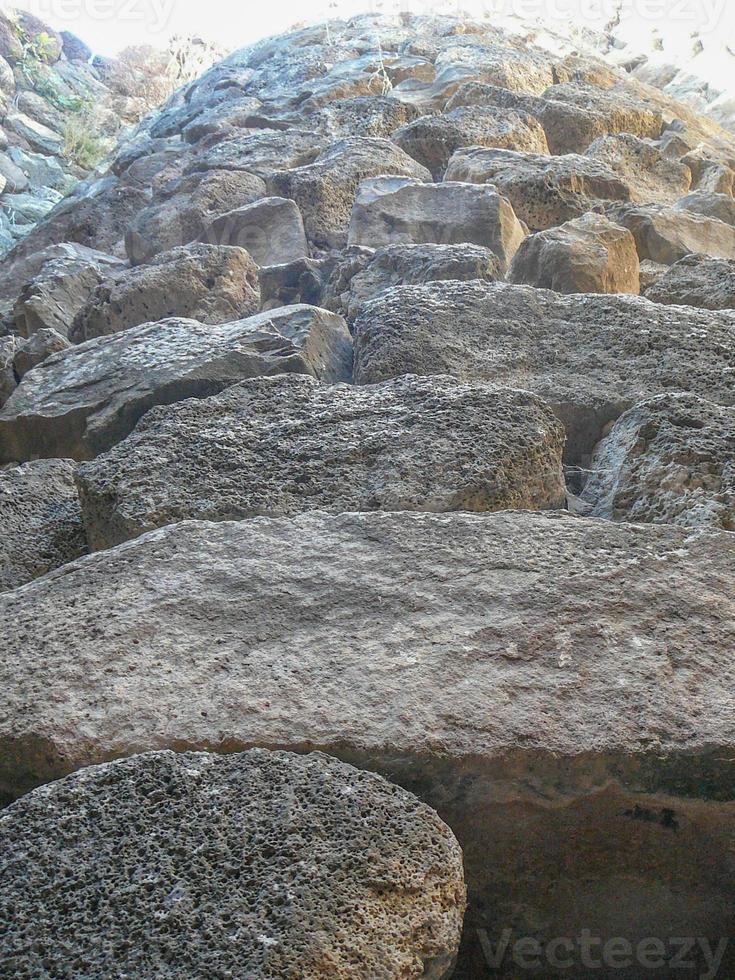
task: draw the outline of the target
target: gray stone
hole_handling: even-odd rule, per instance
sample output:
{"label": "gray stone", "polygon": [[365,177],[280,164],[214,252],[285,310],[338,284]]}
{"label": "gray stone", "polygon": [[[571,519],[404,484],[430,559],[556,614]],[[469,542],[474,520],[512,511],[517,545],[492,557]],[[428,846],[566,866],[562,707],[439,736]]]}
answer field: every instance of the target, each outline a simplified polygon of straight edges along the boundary
{"label": "gray stone", "polygon": [[288,263],[260,268],[261,307],[266,310],[294,304],[305,304],[324,307],[323,296],[325,260],[304,258]]}
{"label": "gray stone", "polygon": [[14,368],[14,358],[20,343],[17,337],[13,336],[0,337],[0,407],[4,404],[14,391],[17,385],[18,381]]}
{"label": "gray stone", "polygon": [[63,139],[60,134],[25,114],[21,112],[11,112],[4,119],[4,126],[27,143],[33,150],[45,154],[58,156],[62,154]]}
{"label": "gray stone", "polygon": [[669,394],[644,401],[623,414],[595,451],[591,474],[581,497],[592,506],[592,515],[614,520],[675,524],[691,527],[701,526],[735,531],[735,409],[714,404],[690,394]]}
{"label": "gray stone", "polygon": [[28,179],[24,172],[17,166],[9,155],[0,151],[0,176],[6,181],[3,190],[5,194],[16,194],[21,193],[27,189],[29,185]]}
{"label": "gray stone", "polygon": [[[0,598],[1,621],[22,624],[0,636],[0,766],[5,799],[88,764],[154,748],[239,750],[253,746],[322,750],[386,776],[438,809],[462,844],[470,899],[466,932],[480,956],[476,928],[495,938],[508,926],[545,944],[580,919],[580,903],[593,913],[593,935],[662,938],[681,935],[727,936],[731,914],[731,875],[723,857],[732,839],[732,768],[721,761],[735,752],[732,593],[735,535],[581,519],[561,514],[505,512],[494,514],[317,514],[216,524],[185,521],[75,563]],[[101,839],[113,848],[111,883],[117,907],[130,890],[121,888],[120,855],[128,852],[134,823],[125,819],[126,832],[94,837],[93,879],[98,883]],[[195,853],[210,870],[224,866],[211,849],[218,840],[190,806],[173,824],[206,831],[206,852],[192,845],[174,850],[176,861]],[[73,826],[72,876],[88,836]],[[150,802],[161,820],[166,786],[153,782]],[[37,901],[32,914],[10,918],[38,932]],[[329,826],[340,825],[331,793],[326,799]],[[330,895],[341,878],[322,861]],[[48,848],[48,809],[39,816]],[[149,848],[159,839],[143,824]],[[48,888],[46,865],[34,865]]]}
{"label": "gray stone", "polygon": [[56,157],[24,150],[19,147],[13,146],[8,148],[8,155],[14,163],[32,185],[39,185],[62,191],[68,186],[69,177]]}
{"label": "gray stone", "polygon": [[613,205],[607,209],[607,215],[611,220],[628,228],[634,234],[640,260],[648,260],[665,265],[671,265],[691,253],[697,252],[717,258],[735,259],[735,227],[716,219],[689,211],[652,204],[647,206],[633,205]]}
{"label": "gray stone", "polygon": [[160,526],[185,519],[234,520],[257,516],[287,516],[310,510],[335,512],[375,510],[490,511],[507,508],[552,509],[564,506],[565,489],[561,466],[564,432],[548,406],[529,392],[483,385],[463,385],[453,379],[404,377],[372,386],[326,385],[304,376],[284,375],[243,382],[212,398],[194,400],[150,410],[129,437],[105,455],[80,466],[78,478],[89,542],[96,549],[111,547]]}
{"label": "gray stone", "polygon": [[366,977],[443,980],[451,975],[459,943],[465,900],[461,850],[451,831],[432,810],[409,793],[377,776],[316,752],[305,756],[255,749],[238,754],[152,752],[87,769],[31,793],[0,814],[1,867],[0,912],[9,927],[0,941],[0,957],[14,976],[52,976],[73,970],[86,976],[240,976],[255,980],[277,977],[323,975],[326,962],[332,976],[353,976],[356,962]]}
{"label": "gray stone", "polygon": [[346,310],[347,320],[353,321],[365,302],[391,287],[401,285],[416,285],[434,281],[451,280],[467,281],[472,280],[493,281],[502,277],[500,261],[495,253],[485,247],[468,244],[447,245],[429,244],[422,245],[407,244],[388,246],[378,249],[375,254],[362,263],[363,267],[350,277],[339,305]]}
{"label": "gray stone", "polygon": [[210,224],[203,236],[204,241],[224,245],[236,245],[247,250],[258,266],[285,264],[308,256],[308,249],[302,216],[294,201],[275,197],[269,197],[221,215]]}
{"label": "gray stone", "polygon": [[409,373],[454,375],[464,381],[485,381],[532,390],[549,403],[567,427],[567,460],[584,464],[606,425],[642,399],[669,390],[691,391],[722,404],[735,404],[735,314],[706,312],[678,307],[663,307],[634,296],[563,295],[526,286],[451,282],[393,288],[365,305],[355,324],[355,380],[362,385]]}
{"label": "gray stone", "polygon": [[544,132],[538,121],[526,113],[492,107],[459,107],[445,114],[422,117],[396,130],[391,137],[396,144],[431,172],[433,179],[440,180],[444,177],[450,158],[457,149],[468,146],[481,146],[502,148],[529,153],[547,154],[549,150]]}
{"label": "gray stone", "polygon": [[498,256],[501,272],[505,271],[526,234],[510,203],[492,187],[484,187],[469,183],[445,182],[434,184],[399,177],[379,177],[362,182],[358,192],[351,218],[349,236],[349,244],[379,247],[394,244],[452,244],[467,243],[488,247]]}
{"label": "gray stone", "polygon": [[352,98],[338,99],[328,103],[310,114],[305,121],[316,132],[323,133],[331,139],[338,139],[351,136],[382,138],[389,138],[394,131],[419,116],[419,110],[394,98],[385,96],[361,96]]}
{"label": "gray stone", "polygon": [[[46,459],[0,469],[0,521],[3,531],[0,541],[0,591],[14,589],[87,553],[88,549],[74,477],[74,462],[64,459]],[[14,625],[20,627],[20,619]]]}
{"label": "gray stone", "polygon": [[[29,337],[41,330],[52,329],[67,338],[75,318],[96,286],[108,275],[119,274],[124,267],[123,263],[112,256],[79,246],[65,244],[50,247],[18,263],[14,287],[17,291],[18,283],[24,283],[11,312],[15,326],[20,336]],[[13,286],[12,279],[8,284],[8,294]]]}
{"label": "gray stone", "polygon": [[41,363],[52,354],[66,349],[71,346],[67,338],[52,328],[44,328],[36,331],[27,339],[19,342],[13,361],[13,367],[16,375],[19,380],[31,369]]}
{"label": "gray stone", "polygon": [[258,176],[242,171],[229,171],[223,170],[192,174],[167,183],[150,204],[139,212],[126,231],[125,244],[128,257],[133,264],[145,263],[159,254],[175,247],[199,240],[214,218],[266,196],[265,184]]}
{"label": "gray stone", "polygon": [[693,253],[686,256],[667,269],[664,275],[646,290],[646,298],[658,303],[693,306],[703,309],[716,310],[735,309],[735,260],[717,259]]}
{"label": "gray stone", "polygon": [[512,151],[481,148],[459,149],[451,159],[446,175],[446,180],[493,185],[510,200],[517,215],[533,231],[544,230],[581,216],[602,201],[630,201],[630,191],[626,183],[608,167],[587,157],[574,155],[548,156],[518,153]]}
{"label": "gray stone", "polygon": [[257,132],[242,131],[218,142],[197,154],[189,166],[190,171],[212,170],[245,171],[266,181],[276,171],[296,169],[312,163],[329,144],[326,136],[303,129],[292,129],[284,132],[270,130]]}
{"label": "gray stone", "polygon": [[619,175],[631,190],[631,200],[645,204],[653,203],[672,204],[690,191],[692,180],[691,170],[684,164],[667,158],[655,144],[627,133],[613,135],[604,135],[595,140],[586,152],[586,156],[597,161]]}
{"label": "gray stone", "polygon": [[525,239],[516,253],[508,273],[508,281],[515,283],[523,283],[564,293],[623,293],[638,294],[640,289],[640,266],[634,237],[630,231],[609,221],[602,215],[588,213],[582,217],[553,229],[537,233]]}
{"label": "gray stone", "polygon": [[394,175],[429,180],[430,173],[390,141],[372,138],[350,137],[335,143],[317,157],[314,163],[298,168],[274,173],[267,181],[269,194],[294,199],[302,214],[308,239],[316,245],[323,247],[339,247],[345,244],[353,206],[361,182],[368,178],[380,175]]}
{"label": "gray stone", "polygon": [[97,338],[49,358],[25,377],[0,413],[0,462],[61,455],[79,459],[91,458],[127,436],[144,413],[154,405],[215,394],[245,378],[267,374],[308,373],[328,382],[349,380],[352,355],[351,341],[344,319],[326,311],[306,306],[293,306],[216,327],[176,318],[141,325],[111,336]]}
{"label": "gray stone", "polygon": [[683,210],[701,214],[708,217],[717,219],[735,227],[735,200],[731,194],[715,193],[709,193],[698,190],[684,197],[673,205],[676,210]]}
{"label": "gray stone", "polygon": [[244,249],[225,245],[194,244],[173,249],[158,256],[148,264],[120,272],[100,283],[90,294],[85,304],[75,317],[69,336],[75,343],[129,329],[138,325],[171,317],[190,318],[206,324],[218,324],[242,319],[257,313],[260,307],[258,269],[250,256]]}

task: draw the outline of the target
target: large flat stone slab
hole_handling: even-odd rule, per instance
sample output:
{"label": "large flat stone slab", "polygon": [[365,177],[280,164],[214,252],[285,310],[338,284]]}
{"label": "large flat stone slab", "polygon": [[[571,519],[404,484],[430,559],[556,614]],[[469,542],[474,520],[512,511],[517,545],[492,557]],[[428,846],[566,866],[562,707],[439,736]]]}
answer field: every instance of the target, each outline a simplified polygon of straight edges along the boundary
{"label": "large flat stone slab", "polygon": [[356,962],[367,978],[444,980],[453,974],[465,903],[461,850],[450,830],[431,809],[403,789],[322,754],[304,756],[256,749],[224,757],[200,753],[148,753],[85,770],[31,793],[0,814],[0,915],[6,925],[0,943],[3,970],[16,977],[68,976],[71,961],[75,976],[188,977],[241,976],[249,980],[324,975],[353,976]]}
{"label": "large flat stone slab", "polygon": [[87,531],[94,548],[109,547],[163,525],[184,519],[233,520],[258,516],[286,516],[310,510],[339,512],[372,510],[489,511],[507,508],[551,509],[565,506],[565,490],[561,462],[565,431],[546,404],[527,392],[484,385],[464,385],[453,379],[404,377],[373,386],[325,385],[301,374],[245,381],[212,398],[192,400],[150,410],[131,435],[111,451],[80,468],[79,479]]}
{"label": "large flat stone slab", "polygon": [[317,748],[387,776],[435,807],[462,843],[471,899],[468,934],[482,926],[494,941],[506,928],[544,940],[570,934],[584,904],[594,936],[638,938],[692,935],[727,936],[732,914],[732,877],[722,857],[731,841],[735,783],[735,671],[732,605],[735,535],[578,519],[562,514],[502,513],[492,515],[364,514],[303,516],[218,524],[186,522],[86,558],[0,597],[2,621],[22,624],[0,640],[0,753],[3,791],[7,798],[86,764],[149,749]]}
{"label": "large flat stone slab", "polygon": [[567,427],[567,460],[584,463],[606,426],[639,400],[673,390],[692,392],[720,404],[735,404],[735,314],[726,311],[713,313],[651,303],[639,297],[583,294],[563,295],[522,285],[438,282],[425,285],[396,287],[365,304],[355,323],[355,380],[359,383],[373,383],[406,373],[451,375],[466,381],[486,381],[530,389],[549,402]]}
{"label": "large flat stone slab", "polygon": [[214,394],[248,377],[287,372],[312,374],[326,381],[347,380],[351,372],[352,346],[348,328],[342,317],[314,307],[300,305],[262,313],[247,319],[219,325],[205,325],[193,320],[172,318],[135,327],[110,336],[98,338],[52,356],[27,374],[0,413],[0,462],[19,461],[47,456],[68,456],[75,459],[90,459],[127,436],[138,420],[151,406]]}

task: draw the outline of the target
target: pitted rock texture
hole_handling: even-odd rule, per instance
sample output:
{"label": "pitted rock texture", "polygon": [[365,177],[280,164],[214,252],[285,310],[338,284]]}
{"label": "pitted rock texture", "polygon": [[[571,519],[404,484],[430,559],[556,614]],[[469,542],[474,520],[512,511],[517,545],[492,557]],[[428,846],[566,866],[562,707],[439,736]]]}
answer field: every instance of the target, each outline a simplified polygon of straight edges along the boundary
{"label": "pitted rock texture", "polygon": [[0,591],[15,588],[87,553],[88,549],[74,477],[74,464],[70,460],[50,459],[32,462],[19,466],[0,468],[0,525],[2,529],[0,540]]}
{"label": "pitted rock texture", "polygon": [[19,382],[27,372],[42,362],[52,354],[68,349],[71,345],[70,341],[64,336],[51,328],[44,328],[38,330],[28,338],[19,342],[13,360],[13,370]]}
{"label": "pitted rock texture", "polygon": [[691,211],[654,204],[645,206],[629,205],[614,205],[607,209],[607,216],[613,221],[629,229],[634,234],[640,260],[648,260],[661,264],[670,265],[690,254],[696,252],[716,258],[735,259],[735,227],[717,219]]}
{"label": "pitted rock texture", "polygon": [[129,435],[138,420],[151,406],[215,394],[247,377],[285,373],[308,373],[326,381],[342,381],[351,377],[352,345],[346,322],[337,315],[310,306],[292,306],[226,324],[210,326],[191,320],[173,318],[143,325],[106,337],[97,338],[52,356],[27,375],[0,412],[0,463],[63,454],[76,459],[90,459]]}
{"label": "pitted rock texture", "polygon": [[735,409],[714,404],[692,395],[674,394],[660,396],[638,404],[621,417],[595,450],[590,477],[581,498],[592,505],[592,515],[616,520],[676,524],[692,527],[705,526],[735,531]]}
{"label": "pitted rock texture", "polygon": [[270,194],[295,200],[303,217],[308,240],[320,247],[339,247],[346,243],[352,209],[361,180],[380,175],[397,175],[429,180],[430,173],[401,149],[387,140],[361,137],[349,137],[336,143],[319,155],[313,163],[305,166],[272,174],[266,183]]}
{"label": "pitted rock texture", "polygon": [[604,135],[595,140],[586,152],[586,156],[607,166],[621,177],[631,190],[631,199],[646,204],[652,203],[672,204],[688,193],[692,183],[691,169],[684,164],[667,158],[656,144],[627,133],[613,135]]}
{"label": "pitted rock texture", "polygon": [[[387,776],[438,809],[462,844],[471,903],[468,938],[476,943],[475,926],[500,933],[509,921],[525,931],[535,921],[543,942],[559,935],[597,895],[594,924],[602,936],[676,936],[689,920],[701,936],[719,936],[731,917],[729,873],[718,856],[731,837],[732,767],[720,761],[732,755],[735,676],[731,598],[735,535],[505,511],[490,515],[371,514],[311,515],[220,524],[185,522],[81,560],[0,598],[2,619],[23,624],[0,639],[0,744],[3,792],[10,796],[89,763],[148,749],[280,747],[319,749]],[[565,863],[564,888],[559,888],[559,854]]]}
{"label": "pitted rock texture", "polygon": [[502,148],[529,153],[547,154],[549,150],[544,131],[538,121],[529,114],[505,109],[473,106],[455,108],[442,114],[422,117],[396,130],[391,137],[396,144],[430,171],[434,180],[442,180],[452,154],[461,147],[472,146],[484,146]]}
{"label": "pitted rock texture", "polygon": [[434,281],[453,280],[465,281],[476,280],[494,281],[502,277],[500,258],[488,248],[469,244],[448,245],[430,244],[397,244],[381,248],[365,260],[363,267],[350,276],[344,290],[340,292],[341,303],[349,321],[353,321],[366,301],[393,286],[402,285],[418,285]]}
{"label": "pitted rock texture", "polygon": [[527,284],[564,293],[626,293],[638,295],[640,288],[640,266],[634,237],[630,231],[609,221],[602,215],[589,213],[582,217],[553,229],[537,233],[525,239],[516,253],[507,276],[510,282]]}
{"label": "pitted rock texture", "polygon": [[259,276],[255,262],[244,248],[221,245],[198,244],[179,247],[158,256],[147,265],[133,268],[101,282],[92,292],[76,317],[70,331],[70,338],[77,343],[129,329],[138,325],[171,317],[191,318],[206,324],[219,324],[247,318],[260,310]]}
{"label": "pitted rock texture", "polygon": [[544,230],[581,216],[602,201],[630,201],[630,188],[613,170],[598,161],[578,155],[547,156],[471,147],[458,150],[452,157],[446,173],[446,180],[492,185],[509,199],[518,217],[533,231]]}
{"label": "pitted rock texture", "polygon": [[362,182],[352,212],[349,233],[349,244],[377,247],[400,243],[473,244],[487,247],[495,253],[504,272],[526,234],[510,203],[492,187],[479,187],[470,183],[448,182],[433,184],[403,178],[380,177]]}
{"label": "pitted rock texture", "polygon": [[305,376],[259,378],[233,387],[216,397],[189,401],[149,411],[130,436],[110,452],[79,468],[79,481],[86,529],[93,548],[107,548],[160,526],[187,519],[234,520],[257,516],[286,516],[309,510],[337,512],[373,510],[490,511],[505,509],[551,509],[564,507],[565,493],[561,462],[565,431],[551,411],[539,398],[521,390],[462,385],[453,379],[406,377],[372,386],[325,385]]}
{"label": "pitted rock texture", "polygon": [[234,245],[245,249],[259,266],[265,266],[289,263],[308,256],[309,252],[302,217],[298,207],[293,201],[274,197],[269,197],[226,213],[216,218],[208,228],[203,237],[205,241],[220,245]]}
{"label": "pitted rock texture", "polygon": [[607,424],[643,398],[670,390],[689,391],[721,404],[735,405],[735,313],[712,313],[677,307],[663,307],[634,296],[563,295],[530,287],[505,284],[442,282],[392,288],[366,304],[355,324],[355,381],[365,385],[409,373],[422,375],[447,374],[466,382],[481,381],[526,388],[548,401],[567,428],[566,459],[572,463],[584,462]]}
{"label": "pitted rock texture", "polygon": [[9,927],[0,941],[0,958],[13,977],[46,978],[62,975],[159,977],[167,974],[201,980],[230,974],[257,980],[286,977],[323,978],[384,977],[388,980],[449,978],[456,957],[465,902],[461,851],[451,831],[427,805],[381,778],[315,752],[305,756],[255,749],[227,756],[187,752],[148,753],[82,771],[33,792],[0,814],[0,914]]}
{"label": "pitted rock texture", "polygon": [[735,199],[731,193],[710,193],[698,190],[680,199],[674,206],[676,210],[684,210],[701,214],[724,222],[735,227]]}
{"label": "pitted rock texture", "polygon": [[735,310],[735,260],[715,259],[701,254],[691,253],[674,264],[645,291],[646,298],[654,302],[675,305],[685,305],[712,310]]}

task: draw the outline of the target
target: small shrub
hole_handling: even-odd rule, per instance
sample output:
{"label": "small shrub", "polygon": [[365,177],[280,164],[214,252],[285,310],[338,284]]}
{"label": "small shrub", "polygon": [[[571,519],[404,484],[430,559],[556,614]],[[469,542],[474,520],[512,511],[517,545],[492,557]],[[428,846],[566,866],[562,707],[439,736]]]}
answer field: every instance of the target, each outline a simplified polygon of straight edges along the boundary
{"label": "small shrub", "polygon": [[108,148],[105,142],[92,133],[92,121],[88,112],[81,112],[71,116],[66,120],[62,134],[64,139],[63,150],[64,157],[69,161],[86,170],[93,170],[106,156]]}

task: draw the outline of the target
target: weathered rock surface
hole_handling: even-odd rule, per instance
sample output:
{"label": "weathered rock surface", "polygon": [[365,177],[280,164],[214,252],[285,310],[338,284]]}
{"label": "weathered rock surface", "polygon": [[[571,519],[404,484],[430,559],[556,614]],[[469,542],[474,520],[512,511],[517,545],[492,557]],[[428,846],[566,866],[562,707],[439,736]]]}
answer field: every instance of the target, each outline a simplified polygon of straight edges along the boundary
{"label": "weathered rock surface", "polygon": [[735,228],[715,218],[711,218],[694,212],[652,204],[647,206],[631,205],[614,205],[606,210],[611,220],[628,228],[634,235],[640,259],[670,265],[689,254],[697,252],[717,258],[735,259]]}
{"label": "weathered rock surface", "polygon": [[661,306],[633,296],[562,295],[525,286],[451,282],[393,288],[365,305],[355,324],[355,380],[362,385],[409,373],[421,375],[446,374],[467,381],[485,381],[533,390],[551,405],[567,427],[567,459],[572,462],[584,461],[606,426],[639,400],[671,390],[694,392],[720,404],[735,404],[735,315]]}
{"label": "weathered rock surface", "polygon": [[465,898],[461,851],[453,833],[432,810],[405,790],[318,752],[306,756],[255,749],[226,757],[200,753],[151,752],[81,771],[33,792],[0,814],[1,858],[0,911],[9,928],[0,942],[0,956],[14,976],[51,976],[73,968],[82,975],[154,976],[167,973],[194,978],[231,974],[259,980],[275,977],[324,975],[325,963],[333,977],[354,976],[356,962],[366,977],[445,979],[451,975],[459,943]]}
{"label": "weathered rock surface", "polygon": [[509,199],[517,215],[533,231],[543,230],[581,216],[602,201],[630,201],[630,190],[625,182],[608,167],[587,157],[574,155],[550,156],[517,153],[512,151],[470,147],[458,150],[453,156],[446,172],[446,180],[493,185]]}
{"label": "weathered rock surface", "polygon": [[646,298],[654,302],[675,305],[685,305],[712,310],[720,310],[735,309],[735,260],[716,259],[694,253],[684,257],[674,264],[651,286],[645,291]]}
{"label": "weathered rock surface", "polygon": [[364,181],[358,191],[349,227],[349,244],[375,247],[408,243],[421,244],[432,243],[445,245],[467,243],[488,247],[498,258],[503,273],[526,234],[510,203],[492,187],[479,187],[471,183],[445,182],[433,184],[405,178],[384,176]]}
{"label": "weathered rock surface", "polygon": [[708,217],[717,219],[735,227],[735,199],[732,194],[716,193],[710,193],[699,190],[685,196],[674,205],[675,210],[684,210],[704,215]]}
{"label": "weathered rock surface", "polygon": [[154,405],[214,394],[250,376],[284,373],[308,373],[331,383],[349,379],[353,349],[346,323],[337,315],[313,307],[293,306],[227,324],[212,326],[189,320],[173,318],[136,327],[108,337],[97,338],[48,358],[24,378],[0,413],[0,463],[61,455],[79,459],[91,458],[127,436],[144,413]]}
{"label": "weathered rock surface", "polygon": [[333,139],[354,136],[380,138],[389,138],[393,132],[419,116],[419,110],[392,97],[374,95],[340,99],[329,102],[310,114],[307,118],[308,125],[314,127],[315,132],[324,133]]}
{"label": "weathered rock surface", "polygon": [[494,252],[485,247],[468,244],[447,245],[431,244],[406,244],[402,245],[390,245],[379,249],[364,263],[364,267],[351,276],[341,297],[341,306],[345,308],[348,320],[353,321],[365,302],[391,287],[401,285],[417,285],[434,281],[453,280],[465,281],[476,280],[494,281],[502,277],[500,260]]}
{"label": "weathered rock surface", "polygon": [[595,140],[586,152],[586,156],[603,164],[619,175],[631,190],[631,200],[645,204],[653,203],[672,204],[688,193],[692,183],[692,172],[686,165],[666,157],[652,141],[647,141],[627,133],[615,135],[604,135]]}
{"label": "weathered rock surface", "polygon": [[471,901],[468,936],[479,926],[495,937],[509,921],[545,942],[579,919],[579,902],[594,910],[595,935],[641,937],[679,935],[688,920],[702,936],[727,935],[732,881],[721,856],[731,837],[732,767],[720,761],[733,753],[734,671],[731,596],[735,535],[505,511],[495,515],[363,514],[325,515],[219,524],[184,522],[80,561],[0,598],[3,621],[23,624],[0,638],[0,738],[3,792],[10,796],[89,763],[147,749],[282,747],[325,750],[412,789],[451,825],[463,848]]}
{"label": "weathered rock surface", "polygon": [[[14,324],[20,336],[29,337],[39,331],[52,329],[63,336],[68,337],[76,316],[84,306],[93,290],[108,276],[119,274],[125,266],[119,259],[78,246],[53,246],[29,258],[26,264],[28,278],[24,283],[12,310]],[[17,270],[19,278],[23,273],[22,267]]]}
{"label": "weathered rock surface", "polygon": [[0,468],[0,522],[2,529],[0,540],[0,591],[13,589],[87,553],[88,548],[82,521],[80,505],[74,478],[74,463],[69,459],[48,459],[26,463],[21,466]]}
{"label": "weathered rock surface", "polygon": [[321,247],[339,247],[345,244],[353,206],[360,185],[363,180],[380,175],[395,175],[430,180],[430,172],[390,141],[374,138],[350,137],[335,143],[317,157],[314,162],[305,166],[275,173],[268,178],[267,185],[270,194],[295,200],[303,217],[308,240]]}
{"label": "weathered rock surface", "polygon": [[52,354],[68,349],[71,345],[67,338],[52,328],[43,328],[32,334],[29,338],[19,342],[13,360],[13,368],[19,381],[31,369],[41,363]]}
{"label": "weathered rock surface", "polygon": [[93,291],[75,319],[69,335],[75,343],[129,329],[138,325],[171,317],[185,317],[209,324],[218,324],[243,319],[258,312],[260,305],[258,269],[250,255],[242,248],[225,245],[194,244],[173,249],[158,256],[147,265],[135,267],[100,283]]}
{"label": "weathered rock surface", "polygon": [[527,284],[564,293],[621,293],[638,294],[640,287],[640,266],[634,237],[630,231],[609,221],[602,215],[589,213],[580,218],[553,229],[537,233],[524,240],[515,255],[507,276],[510,282]]}
{"label": "weathered rock surface", "polygon": [[214,219],[219,216],[264,197],[266,193],[265,185],[261,178],[245,171],[213,170],[174,179],[163,186],[150,204],[139,212],[127,228],[125,242],[128,257],[133,264],[145,263],[159,254],[175,247],[199,240]]}
{"label": "weathered rock surface", "polygon": [[4,404],[16,388],[18,381],[14,368],[14,361],[19,345],[18,337],[11,336],[7,337],[0,337],[0,407]]}
{"label": "weathered rock surface", "polygon": [[308,256],[309,252],[302,216],[295,202],[283,198],[269,197],[221,215],[212,222],[203,236],[205,241],[222,245],[234,245],[246,249],[259,267],[286,264]]}
{"label": "weathered rock surface", "polygon": [[459,107],[444,114],[422,117],[396,130],[392,135],[392,140],[407,153],[430,171],[434,180],[442,180],[451,157],[458,148],[469,146],[482,146],[503,148],[528,153],[547,154],[549,150],[544,131],[538,121],[526,113],[492,107],[474,107]]}
{"label": "weathered rock surface", "polygon": [[691,527],[703,526],[735,531],[735,409],[714,404],[690,394],[660,395],[639,404],[621,416],[595,452],[591,475],[582,495],[583,500],[592,504],[592,515],[615,520],[675,524]]}
{"label": "weathered rock surface", "polygon": [[561,467],[564,431],[549,408],[539,398],[521,390],[462,385],[453,379],[406,377],[372,386],[325,385],[304,376],[284,375],[243,382],[212,398],[194,400],[149,411],[129,437],[111,451],[79,468],[79,484],[89,541],[95,549],[107,548],[160,526],[187,519],[232,520],[258,516],[287,516],[310,510],[338,512],[371,510],[490,511],[507,508],[552,509],[564,506],[565,490]]}

